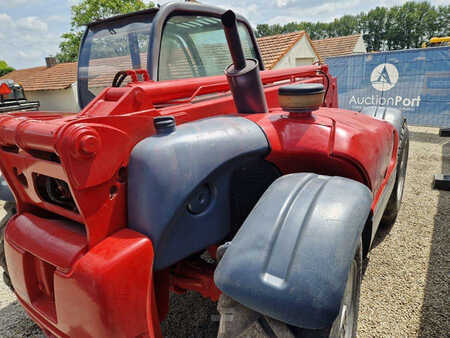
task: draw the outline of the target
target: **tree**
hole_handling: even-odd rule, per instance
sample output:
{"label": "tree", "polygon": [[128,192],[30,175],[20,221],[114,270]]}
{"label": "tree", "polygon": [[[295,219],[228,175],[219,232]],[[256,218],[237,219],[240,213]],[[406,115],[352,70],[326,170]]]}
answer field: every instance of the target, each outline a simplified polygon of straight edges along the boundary
{"label": "tree", "polygon": [[302,30],[307,31],[313,40],[362,33],[369,51],[389,50],[413,48],[419,48],[424,41],[428,41],[432,36],[445,36],[449,34],[450,28],[450,6],[432,6],[427,2],[417,2],[409,1],[400,6],[395,6],[390,8],[378,7],[367,12],[356,15],[346,15],[329,23],[317,22],[291,22],[284,25],[269,25],[265,24],[257,25],[256,33],[258,37]]}
{"label": "tree", "polygon": [[58,63],[72,62],[77,61],[78,57],[79,48],[81,40],[83,33],[80,31],[74,31],[74,30],[68,33],[65,33],[61,36],[64,40],[59,44],[60,52],[56,56]]}
{"label": "tree", "polygon": [[346,15],[338,19],[335,19],[330,25],[331,30],[330,31],[331,35],[336,36],[343,36],[356,34],[360,32],[359,27],[360,16],[359,16]]}
{"label": "tree", "polygon": [[362,27],[363,37],[367,45],[367,49],[370,51],[378,51],[384,49],[384,43],[386,36],[387,8],[383,7],[376,7],[375,9],[370,11],[365,15],[361,16],[362,23]]}
{"label": "tree", "polygon": [[79,48],[83,32],[83,27],[91,22],[95,21],[116,15],[137,11],[153,7],[154,5],[152,1],[147,5],[141,0],[83,0],[77,5],[72,6],[71,31],[62,35],[63,40],[59,46],[60,50],[56,57],[59,62],[73,62],[77,60]]}
{"label": "tree", "polygon": [[8,66],[7,62],[2,60],[0,60],[0,77],[5,75],[15,70],[13,67]]}

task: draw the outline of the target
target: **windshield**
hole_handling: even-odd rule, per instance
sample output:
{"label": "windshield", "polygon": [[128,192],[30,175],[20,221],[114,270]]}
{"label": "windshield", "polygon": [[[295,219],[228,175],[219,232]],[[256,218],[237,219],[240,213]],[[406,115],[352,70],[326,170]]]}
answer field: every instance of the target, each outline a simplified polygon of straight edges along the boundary
{"label": "windshield", "polygon": [[79,80],[83,82],[90,94],[89,101],[106,87],[110,87],[117,72],[125,70],[134,69],[147,68],[147,55],[150,31],[153,15],[146,14],[94,26],[90,28],[86,35],[80,55],[79,76]]}

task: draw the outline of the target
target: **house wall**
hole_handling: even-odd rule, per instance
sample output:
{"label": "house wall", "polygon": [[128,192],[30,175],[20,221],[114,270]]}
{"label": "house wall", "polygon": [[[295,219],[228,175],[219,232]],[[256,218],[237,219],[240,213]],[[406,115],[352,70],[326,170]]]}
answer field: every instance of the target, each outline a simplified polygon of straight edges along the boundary
{"label": "house wall", "polygon": [[289,68],[302,65],[311,64],[318,59],[317,55],[315,54],[313,49],[308,39],[304,35],[289,52],[281,58],[281,60],[272,68],[275,69]]}
{"label": "house wall", "polygon": [[26,91],[25,94],[28,100],[35,100],[40,101],[40,110],[43,111],[73,112],[79,112],[78,100],[77,95],[77,84],[73,83],[69,88],[61,90],[30,91]]}
{"label": "house wall", "polygon": [[367,53],[367,48],[363,38],[361,34],[355,45],[355,47],[353,51],[353,53],[357,54],[358,53]]}

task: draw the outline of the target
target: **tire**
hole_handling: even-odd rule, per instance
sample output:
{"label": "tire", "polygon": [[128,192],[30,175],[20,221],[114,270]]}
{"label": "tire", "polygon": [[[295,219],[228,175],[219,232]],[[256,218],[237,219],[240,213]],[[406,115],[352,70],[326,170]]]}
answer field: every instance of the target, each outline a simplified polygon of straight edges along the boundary
{"label": "tire", "polygon": [[14,202],[6,202],[3,207],[7,214],[0,220],[0,265],[3,269],[3,279],[5,284],[13,291],[12,285],[7,268],[5,255],[4,248],[4,235],[5,229],[9,219],[16,213],[16,207]]}
{"label": "tire", "polygon": [[403,124],[399,141],[400,143],[397,160],[398,166],[396,178],[394,187],[385,210],[380,223],[381,226],[387,228],[391,227],[395,222],[397,218],[401,205],[401,204],[406,176],[408,158],[409,154],[409,134],[406,119]]}
{"label": "tire", "polygon": [[362,277],[362,247],[360,241],[348,275],[346,286],[339,314],[330,328],[315,330],[294,327],[287,324],[260,314],[245,307],[224,294],[221,295],[218,304],[218,309],[220,316],[220,321],[218,334],[218,338],[244,337],[250,337],[291,338],[312,338],[335,337],[346,337],[344,338],[356,337],[359,303],[360,289]]}

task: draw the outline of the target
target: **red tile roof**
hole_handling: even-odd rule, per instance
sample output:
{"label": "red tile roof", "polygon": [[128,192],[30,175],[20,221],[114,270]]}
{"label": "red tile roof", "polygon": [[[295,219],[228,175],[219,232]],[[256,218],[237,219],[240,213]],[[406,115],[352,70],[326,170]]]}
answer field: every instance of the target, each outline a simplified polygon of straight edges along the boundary
{"label": "red tile roof", "polygon": [[306,36],[319,60],[321,60],[321,56],[319,52],[315,49],[309,36],[305,31],[299,31],[295,32],[268,36],[259,38],[257,38],[258,45],[259,45],[263,61],[266,69],[272,69],[295,45],[304,36]]}
{"label": "red tile roof", "polygon": [[65,89],[67,88],[77,81],[77,62],[73,63],[61,63],[49,68],[45,66],[18,70],[9,73],[0,78],[1,79],[11,79],[22,84],[25,91],[52,90]]}
{"label": "red tile roof", "polygon": [[293,46],[305,35],[305,31],[299,31],[295,32],[275,35],[258,38],[257,41],[260,48],[262,58],[266,69],[272,69],[284,55],[286,55]]}
{"label": "red tile roof", "polygon": [[323,59],[330,57],[349,55],[353,54],[356,44],[361,35],[362,34],[355,34],[357,35],[352,35],[333,38],[329,38],[320,40],[316,40],[312,41],[313,45]]}

